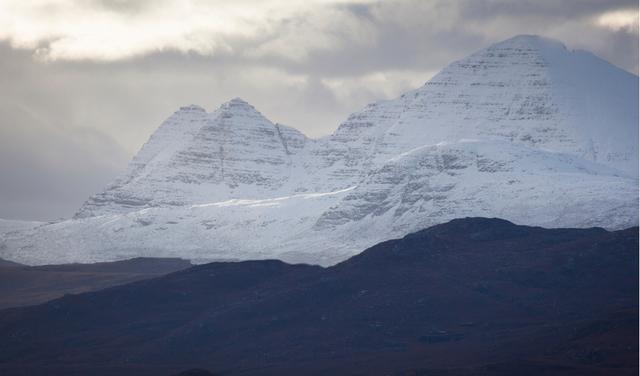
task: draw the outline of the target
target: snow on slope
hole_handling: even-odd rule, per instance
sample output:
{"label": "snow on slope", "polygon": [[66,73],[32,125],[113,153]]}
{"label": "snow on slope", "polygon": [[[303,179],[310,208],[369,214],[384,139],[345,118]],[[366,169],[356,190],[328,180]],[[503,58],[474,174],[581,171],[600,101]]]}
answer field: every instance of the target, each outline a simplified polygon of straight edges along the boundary
{"label": "snow on slope", "polygon": [[305,145],[306,137],[296,130],[272,123],[245,101],[234,98],[209,115],[200,107],[194,105],[183,107],[162,124],[130,164],[127,173],[104,191],[89,199],[77,213],[75,218],[80,218],[109,213],[118,213],[149,207],[172,205],[177,206],[194,203],[250,196],[264,196],[277,191],[289,181],[293,156]]}
{"label": "snow on slope", "polygon": [[382,232],[404,234],[458,217],[470,216],[501,217],[519,223],[526,223],[548,227],[587,226],[597,225],[612,228],[628,227],[637,213],[637,180],[611,168],[565,154],[547,152],[500,141],[467,141],[455,143],[443,142],[414,149],[389,160],[363,180],[358,189],[351,192],[335,207],[323,213],[316,225],[318,229],[357,225],[357,232],[366,237]]}
{"label": "snow on slope", "polygon": [[447,67],[422,87],[394,100],[375,103],[352,115],[331,136],[318,140],[310,140],[294,129],[272,123],[250,105],[237,97],[210,114],[196,106],[183,107],[165,122],[133,160],[126,175],[103,192],[91,198],[78,212],[77,217],[123,212],[148,207],[190,204],[234,198],[267,198],[287,195],[291,192],[330,191],[352,186],[379,164],[407,150],[444,141],[455,142],[465,138],[507,141],[534,148],[574,155],[619,169],[638,177],[638,104],[637,78],[588,53],[569,51],[559,42],[533,36],[518,36],[487,48]]}
{"label": "snow on slope", "polygon": [[19,231],[29,229],[40,226],[45,224],[46,222],[33,221],[13,220],[0,219],[0,235],[3,234],[15,231]]}
{"label": "snow on slope", "polygon": [[44,259],[61,263],[124,259],[138,256],[187,257],[195,261],[278,258],[287,261],[331,265],[379,242],[460,216],[496,216],[520,223],[547,226],[602,226],[618,228],[628,226],[637,215],[637,180],[622,175],[607,167],[566,155],[546,152],[499,142],[462,142],[428,146],[411,151],[389,161],[357,186],[333,192],[299,194],[260,200],[235,200],[175,207],[148,208],[124,214],[112,214],[66,221],[38,228],[33,231],[5,236],[2,257],[26,264],[42,263]]}
{"label": "snow on slope", "polygon": [[460,216],[501,217],[520,224],[560,227],[600,226],[614,229],[638,224],[638,177],[638,78],[588,53],[567,50],[561,43],[534,36],[519,36],[487,48],[450,65],[423,86],[396,99],[372,104],[349,117],[331,136],[313,141],[294,129],[272,123],[251,106],[237,97],[210,114],[196,106],[183,107],[164,123],[132,161],[127,172],[103,192],[92,197],[71,220],[0,235],[0,257],[30,264],[105,261],[141,256],[176,256],[201,260],[272,258],[329,265],[344,259],[373,244]]}
{"label": "snow on slope", "polygon": [[331,137],[334,145],[338,145],[336,159],[343,160],[347,154],[360,159],[365,166],[391,157],[400,152],[443,141],[454,142],[464,138],[504,140],[531,147],[574,155],[622,170],[634,176],[638,177],[638,77],[615,67],[589,53],[578,51],[569,51],[559,42],[540,37],[523,35],[501,42],[448,66],[422,87],[406,94],[398,99],[371,104],[361,112],[352,115]]}

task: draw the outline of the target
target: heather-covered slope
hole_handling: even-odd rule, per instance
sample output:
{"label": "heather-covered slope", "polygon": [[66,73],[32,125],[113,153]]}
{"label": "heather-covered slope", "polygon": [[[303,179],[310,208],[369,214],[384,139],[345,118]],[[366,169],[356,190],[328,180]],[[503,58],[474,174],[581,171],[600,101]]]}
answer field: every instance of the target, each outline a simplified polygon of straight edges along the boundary
{"label": "heather-covered slope", "polygon": [[377,245],[344,262],[326,269],[303,265],[290,265],[274,260],[202,265],[160,278],[86,294],[69,296],[43,305],[0,312],[0,371],[6,375],[30,374],[159,375],[196,367],[231,375],[333,374],[536,375],[634,375],[638,373],[637,318],[638,294],[638,228],[610,233],[602,229],[547,229],[519,226],[500,219],[467,218],[453,221]]}

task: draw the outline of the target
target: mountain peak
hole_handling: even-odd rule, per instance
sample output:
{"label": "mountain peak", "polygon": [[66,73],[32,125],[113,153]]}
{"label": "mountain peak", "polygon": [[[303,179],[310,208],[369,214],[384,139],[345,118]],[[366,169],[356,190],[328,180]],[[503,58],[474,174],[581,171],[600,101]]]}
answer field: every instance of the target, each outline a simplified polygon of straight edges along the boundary
{"label": "mountain peak", "polygon": [[554,48],[564,50],[568,50],[564,44],[558,40],[538,35],[528,34],[520,34],[502,41],[494,44],[486,49],[491,49],[498,46],[504,46],[508,45],[513,46],[527,46],[537,48],[545,47],[550,48]]}
{"label": "mountain peak", "polygon": [[235,97],[221,105],[221,108],[228,109],[234,109],[247,108],[256,109],[246,101],[239,97]]}
{"label": "mountain peak", "polygon": [[198,105],[194,104],[189,104],[191,105],[181,106],[178,111],[179,112],[206,112],[206,110],[202,107]]}
{"label": "mountain peak", "polygon": [[[517,35],[478,51],[447,66],[423,86],[392,101],[380,102],[352,115],[341,127],[338,136],[346,142],[364,142],[375,140],[374,145],[398,144],[405,150],[446,142],[457,142],[462,139],[497,140],[512,142],[528,147],[569,154],[612,167],[632,176],[637,176],[638,166],[638,105],[637,78],[592,54],[567,49],[563,43],[550,38],[534,35]],[[394,157],[376,150],[373,155],[385,160]]]}
{"label": "mountain peak", "polygon": [[224,118],[228,118],[238,116],[246,116],[257,119],[262,119],[270,123],[270,121],[263,116],[257,109],[246,101],[238,97],[235,97],[224,103],[212,114],[217,114],[216,117],[221,116]]}
{"label": "mountain peak", "polygon": [[243,104],[248,104],[248,102],[239,97],[235,97],[228,101],[228,103]]}
{"label": "mountain peak", "polygon": [[[31,234],[0,237],[0,257],[26,262],[99,261],[122,255],[138,256],[138,244],[145,244],[145,255],[177,255],[198,259],[246,258],[280,258],[292,261],[331,264],[374,243],[461,216],[499,216],[518,223],[541,226],[621,228],[637,224],[638,108],[637,78],[589,54],[566,50],[561,43],[539,36],[519,35],[484,49],[449,65],[422,87],[394,100],[382,101],[350,116],[334,134],[314,141],[294,129],[272,123],[245,100],[233,98],[209,114],[192,105],[163,123],[133,160],[126,174],[87,202],[76,217],[85,219],[38,227]],[[485,228],[500,228],[506,234],[515,225],[497,220],[469,219],[442,227],[442,231],[471,233],[476,239],[490,239],[493,233]]]}

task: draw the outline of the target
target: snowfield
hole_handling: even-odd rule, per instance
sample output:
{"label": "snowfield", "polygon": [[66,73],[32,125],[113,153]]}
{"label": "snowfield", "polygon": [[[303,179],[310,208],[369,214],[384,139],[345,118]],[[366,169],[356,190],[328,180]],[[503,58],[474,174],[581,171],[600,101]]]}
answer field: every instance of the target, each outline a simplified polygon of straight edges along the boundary
{"label": "snowfield", "polygon": [[272,123],[250,105],[237,97],[210,113],[195,105],[183,107],[162,124],[131,162],[126,173],[100,193],[90,198],[71,220],[4,231],[0,221],[0,257],[28,264],[107,261],[143,256],[190,258],[196,262],[275,258],[287,261],[332,265],[376,243],[458,217],[472,216],[499,217],[521,224],[551,227],[600,227],[618,229],[638,224],[638,77],[621,70],[587,52],[568,50],[559,42],[533,36],[518,36],[490,47],[450,65],[423,86],[394,100],[378,102],[349,117],[331,136],[311,140],[295,129]]}

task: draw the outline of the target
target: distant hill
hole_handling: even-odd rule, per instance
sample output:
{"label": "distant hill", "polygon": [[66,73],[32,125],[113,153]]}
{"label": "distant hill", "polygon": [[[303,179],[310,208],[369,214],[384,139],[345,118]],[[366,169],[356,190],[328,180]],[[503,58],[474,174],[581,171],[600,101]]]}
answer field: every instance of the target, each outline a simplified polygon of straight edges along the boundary
{"label": "distant hill", "polygon": [[0,268],[9,268],[24,267],[27,265],[25,265],[7,260],[1,259],[0,257]]}
{"label": "distant hill", "polygon": [[140,280],[155,277],[187,268],[193,265],[188,261],[181,259],[167,259],[138,258],[129,260],[108,263],[48,265],[35,267],[31,267],[0,259],[0,309],[37,304],[60,297],[66,294],[75,294],[83,292],[92,291]]}
{"label": "distant hill", "polygon": [[346,261],[329,268],[289,264],[273,260],[200,265],[168,275],[90,293],[71,295],[37,306],[0,311],[0,374],[9,375],[169,375],[196,368],[229,375],[638,375],[638,228],[611,232],[600,229],[548,229],[515,225],[500,219],[468,218],[456,220],[379,244]]}

